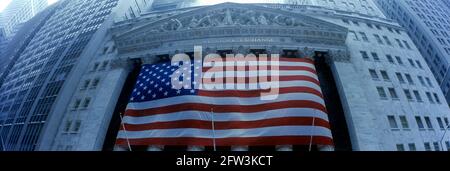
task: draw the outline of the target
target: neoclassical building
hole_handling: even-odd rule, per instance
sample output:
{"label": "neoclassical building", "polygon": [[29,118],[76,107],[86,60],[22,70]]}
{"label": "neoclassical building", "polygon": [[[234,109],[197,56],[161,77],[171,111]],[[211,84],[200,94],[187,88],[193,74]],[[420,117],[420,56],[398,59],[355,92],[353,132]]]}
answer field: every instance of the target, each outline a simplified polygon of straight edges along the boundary
{"label": "neoclassical building", "polygon": [[[446,101],[437,83],[425,61],[402,27],[385,17],[371,0],[357,2],[348,0],[321,1],[315,0],[253,2],[249,4],[233,3],[209,3],[205,5],[196,1],[165,0],[167,1],[145,1],[142,6],[132,7],[135,11],[120,15],[130,7],[120,1],[109,22],[93,35],[94,38],[73,67],[51,108],[35,150],[128,150],[115,144],[121,124],[121,117],[125,111],[142,65],[151,64],[169,60],[176,54],[184,53],[191,56],[194,52],[194,46],[203,46],[203,54],[279,54],[284,57],[297,58],[310,58],[314,61],[324,98],[334,142],[334,147],[317,147],[318,150],[393,151],[450,150],[450,135],[443,138],[450,114]],[[152,146],[131,146],[133,150],[207,150],[210,148]],[[231,147],[227,150],[309,150],[304,147],[289,146],[280,148],[270,147],[253,147]]]}

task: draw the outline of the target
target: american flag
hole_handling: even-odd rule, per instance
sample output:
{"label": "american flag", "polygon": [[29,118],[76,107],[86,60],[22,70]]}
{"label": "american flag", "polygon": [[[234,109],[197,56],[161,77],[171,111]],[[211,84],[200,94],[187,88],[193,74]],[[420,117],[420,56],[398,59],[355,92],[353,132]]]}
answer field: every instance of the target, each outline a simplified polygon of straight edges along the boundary
{"label": "american flag", "polygon": [[[197,89],[173,89],[171,82],[171,75],[178,70],[180,66],[172,66],[170,62],[143,65],[134,90],[123,119],[123,124],[117,138],[116,145],[139,145],[143,146],[158,145],[213,146],[213,140],[217,146],[250,146],[295,145],[333,145],[333,142],[326,109],[314,64],[312,60],[304,58],[279,58],[279,93],[278,98],[271,100],[261,100],[260,93],[267,90],[259,89],[248,90],[234,89],[215,90]],[[195,74],[194,70],[200,68],[192,63],[191,68],[192,79]],[[255,63],[258,67],[271,64],[265,62]],[[235,71],[238,72],[250,73],[251,67],[246,67],[245,71]],[[200,83],[193,79],[190,83],[192,87]],[[248,83],[252,74],[245,74]],[[203,72],[207,71],[209,67],[202,67]],[[200,84],[213,84],[205,81]]]}

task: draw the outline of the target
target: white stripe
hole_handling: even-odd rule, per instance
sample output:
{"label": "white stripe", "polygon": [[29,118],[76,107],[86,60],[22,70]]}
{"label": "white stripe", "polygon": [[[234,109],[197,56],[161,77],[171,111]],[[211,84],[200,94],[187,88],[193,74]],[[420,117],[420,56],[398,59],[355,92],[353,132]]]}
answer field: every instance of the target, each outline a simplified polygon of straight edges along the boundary
{"label": "white stripe", "polygon": [[181,104],[190,103],[206,104],[215,105],[243,105],[241,106],[250,105],[256,105],[294,100],[304,100],[316,102],[325,105],[324,100],[320,97],[316,95],[308,93],[290,93],[286,94],[280,94],[277,99],[268,101],[261,100],[261,97],[246,98],[232,97],[209,97],[193,95],[188,95],[169,98],[143,102],[137,103],[130,103],[126,109],[133,110],[142,110],[155,108]]}
{"label": "white stripe", "polygon": [[215,78],[217,79],[225,77],[258,77],[277,76],[281,76],[279,77],[286,76],[308,76],[317,80],[318,80],[318,78],[316,74],[308,71],[294,71],[296,70],[291,71],[287,71],[283,70],[279,71],[275,70],[274,71],[266,70],[261,70],[257,71],[222,71],[216,72],[208,71],[204,73],[203,72],[202,78],[204,79],[208,79]]}
{"label": "white stripe", "polygon": [[[280,118],[289,117],[314,117],[322,119],[328,122],[328,118],[327,114],[319,110],[308,108],[291,108],[287,109],[280,109],[269,111],[241,114],[243,113],[214,113],[214,121],[218,122],[241,121],[256,121],[260,120]],[[133,124],[137,125],[142,124],[148,124],[162,122],[169,122],[186,120],[212,121],[212,113],[208,112],[190,111],[184,111],[182,112],[177,112],[157,115],[137,117],[127,116],[123,118],[125,124]]]}
{"label": "white stripe", "polygon": [[[272,65],[281,66],[295,66],[308,67],[314,69],[315,69],[315,66],[312,64],[305,62],[292,62],[280,61],[279,63],[275,62],[268,63],[266,62],[260,62],[259,64],[254,61],[251,61],[250,63],[236,62],[238,63],[232,62],[218,62],[214,63],[213,67],[223,67],[225,63],[225,66],[269,66],[267,65],[274,66]],[[211,62],[205,62],[204,65],[204,67],[211,67]]]}
{"label": "white stripe", "polygon": [[[313,126],[279,126],[277,127],[254,128],[250,129],[239,129],[219,130],[215,130],[215,138],[226,138],[243,137],[241,138],[250,137],[278,136],[319,136],[332,137],[331,132],[328,128]],[[140,139],[143,138],[181,138],[185,137],[204,138],[212,138],[212,131],[203,129],[163,129],[157,130],[135,131],[119,131],[118,138]]]}
{"label": "white stripe", "polygon": [[[205,85],[202,85],[204,84],[199,85],[199,88],[204,91],[221,91],[228,90],[230,89],[224,89],[230,86],[235,88],[234,90],[239,90],[243,91],[248,90],[252,91],[253,90],[258,90],[262,89],[260,88],[262,84],[270,86],[272,88],[296,87],[309,87],[321,92],[321,87],[318,85],[314,83],[309,81],[305,81],[301,80],[302,81],[282,81],[276,82],[256,83],[233,83],[235,84],[230,83],[218,84],[220,83],[212,84],[206,84],[208,85],[208,90],[205,83]],[[238,89],[235,87],[246,87],[248,88],[244,90]],[[215,89],[210,89],[209,87],[215,87]],[[220,87],[224,87],[222,89],[218,88]]]}

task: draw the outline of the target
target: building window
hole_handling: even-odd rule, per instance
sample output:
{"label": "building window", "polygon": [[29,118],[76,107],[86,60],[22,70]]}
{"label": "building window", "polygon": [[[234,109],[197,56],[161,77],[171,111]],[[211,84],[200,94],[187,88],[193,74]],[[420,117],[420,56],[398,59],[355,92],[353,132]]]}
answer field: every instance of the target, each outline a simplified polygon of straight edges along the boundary
{"label": "building window", "polygon": [[403,41],[404,45],[409,49],[411,49],[411,48],[408,42],[407,41]]}
{"label": "building window", "polygon": [[425,151],[432,151],[430,143],[426,142],[425,144],[424,142]]}
{"label": "building window", "polygon": [[75,133],[78,133],[80,129],[81,125],[81,121],[79,120],[78,119],[75,123],[75,125],[73,129],[74,134]]}
{"label": "building window", "polygon": [[423,102],[422,97],[421,99],[420,93],[416,90],[414,90],[413,93],[418,102]]}
{"label": "building window", "polygon": [[398,64],[400,65],[404,65],[404,64],[402,60],[399,56],[394,57],[396,58]]}
{"label": "building window", "polygon": [[397,144],[396,147],[397,147],[397,151],[405,151],[404,145],[402,144]]}
{"label": "building window", "polygon": [[406,116],[400,116],[399,119],[400,117],[400,121],[403,129],[409,129],[409,124],[407,120]]}
{"label": "building window", "polygon": [[71,127],[72,122],[71,121],[67,121],[64,128],[64,132],[69,132]]}
{"label": "building window", "polygon": [[432,85],[430,78],[426,77],[426,80],[429,86],[432,87],[433,87],[433,83]]}
{"label": "building window", "polygon": [[415,68],[416,66],[413,60],[412,59],[408,59],[409,62],[411,66]]}
{"label": "building window", "polygon": [[387,95],[383,87],[377,87],[377,90],[379,95],[381,99],[387,99]]}
{"label": "building window", "polygon": [[388,88],[390,94],[392,99],[396,100],[400,99],[399,98],[395,89],[396,88]]}
{"label": "building window", "polygon": [[412,101],[414,100],[410,91],[411,90],[404,89],[405,97],[406,95],[407,100]]}
{"label": "building window", "polygon": [[388,116],[388,118],[389,124],[391,129],[398,129],[399,128],[396,120],[394,116]]}
{"label": "building window", "polygon": [[387,72],[385,71],[380,71],[382,76],[385,81],[390,81],[390,78]]}
{"label": "building window", "polygon": [[400,83],[402,84],[406,83],[401,73],[396,73],[396,75]]}
{"label": "building window", "polygon": [[397,43],[400,48],[404,48],[404,47],[399,39],[395,39]]}
{"label": "building window", "polygon": [[367,52],[363,51],[360,51],[361,55],[364,60],[369,60],[369,56],[368,56]]}
{"label": "building window", "polygon": [[416,147],[414,143],[410,143],[409,145],[408,143],[409,151],[417,151]]}
{"label": "building window", "polygon": [[85,80],[81,88],[81,90],[83,90],[87,89],[90,84],[90,81],[92,80]]}
{"label": "building window", "polygon": [[91,100],[91,98],[87,98],[84,100],[83,107],[84,108],[88,108],[90,104]]}
{"label": "building window", "polygon": [[373,52],[371,54],[374,60],[376,61],[380,61],[380,58],[379,58],[377,53]]}
{"label": "building window", "polygon": [[359,32],[361,37],[363,41],[368,42],[369,42],[369,40],[367,36],[364,32]]}
{"label": "building window", "polygon": [[421,63],[419,62],[421,61],[416,60],[416,62],[417,66],[421,69],[423,69],[423,67]]}
{"label": "building window", "polygon": [[443,130],[445,130],[445,127],[443,122],[441,118],[437,118],[437,120],[439,127]]}
{"label": "building window", "polygon": [[440,104],[441,102],[439,96],[435,93],[433,93],[433,94],[435,98],[436,102]]}
{"label": "building window", "polygon": [[78,99],[74,102],[73,109],[74,110],[78,109],[79,105],[80,107],[81,101],[82,100]]}
{"label": "building window", "polygon": [[422,76],[418,76],[418,78],[422,86],[426,86],[425,82]]}
{"label": "building window", "polygon": [[434,101],[432,97],[430,92],[426,92],[426,95],[430,103],[434,103]]}
{"label": "building window", "polygon": [[390,46],[392,46],[392,44],[388,37],[387,36],[383,36],[384,39],[386,43]]}
{"label": "building window", "polygon": [[109,63],[110,62],[107,61],[103,62],[103,63],[100,70],[105,70],[107,67]]}
{"label": "building window", "polygon": [[369,69],[369,72],[373,80],[379,80],[379,79],[378,75],[376,71],[372,69]]}
{"label": "building window", "polygon": [[412,75],[406,74],[405,75],[405,76],[407,80],[410,85],[414,85],[414,82],[411,76]]}
{"label": "building window", "polygon": [[92,86],[93,89],[97,88],[98,84],[99,84],[100,80],[101,79],[97,78],[93,81]]}
{"label": "building window", "polygon": [[98,62],[94,64],[92,71],[97,71],[98,67],[99,69],[100,63],[99,64]]}
{"label": "building window", "polygon": [[383,45],[384,44],[380,36],[376,34],[374,34],[374,36],[376,39],[378,43],[379,44]]}
{"label": "building window", "polygon": [[431,121],[429,117],[424,117],[426,125],[427,125],[428,129],[433,129],[433,126]]}
{"label": "building window", "polygon": [[419,129],[425,129],[424,125],[421,119],[421,117],[417,116],[415,117],[416,121],[417,124]]}
{"label": "building window", "polygon": [[435,151],[440,151],[440,147],[438,142],[433,142],[433,144]]}
{"label": "building window", "polygon": [[390,55],[386,55],[388,62],[392,64],[395,64],[393,57]]}

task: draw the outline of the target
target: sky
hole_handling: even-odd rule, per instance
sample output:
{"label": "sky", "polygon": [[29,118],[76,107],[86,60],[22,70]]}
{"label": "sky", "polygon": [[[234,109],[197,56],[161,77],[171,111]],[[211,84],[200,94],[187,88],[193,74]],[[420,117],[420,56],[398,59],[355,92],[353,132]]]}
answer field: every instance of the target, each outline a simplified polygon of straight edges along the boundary
{"label": "sky", "polygon": [[[12,1],[14,0],[0,0],[0,12],[2,12],[4,8],[6,8],[8,4]],[[57,1],[59,0],[48,0],[48,3],[51,4],[56,2]]]}

